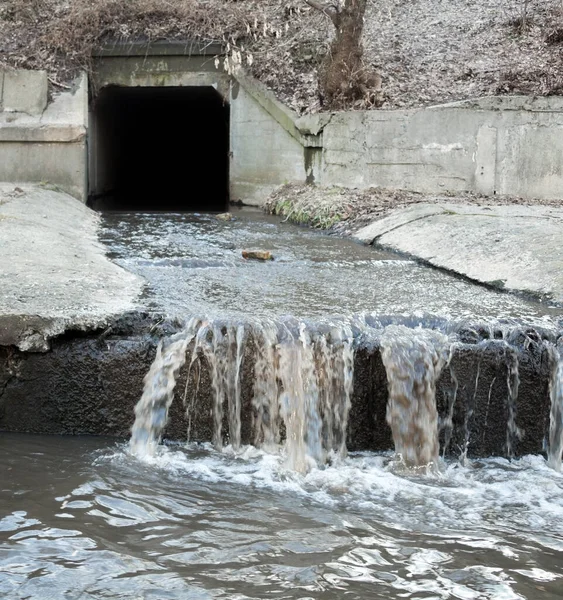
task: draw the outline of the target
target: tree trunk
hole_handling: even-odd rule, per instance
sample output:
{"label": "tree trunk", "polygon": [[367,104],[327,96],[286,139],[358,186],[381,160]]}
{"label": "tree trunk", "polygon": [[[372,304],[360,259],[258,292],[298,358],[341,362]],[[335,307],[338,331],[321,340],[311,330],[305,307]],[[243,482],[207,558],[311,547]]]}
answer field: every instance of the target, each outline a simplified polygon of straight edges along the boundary
{"label": "tree trunk", "polygon": [[361,101],[367,105],[379,105],[381,101],[381,79],[379,74],[365,68],[362,61],[363,55],[362,38],[367,0],[345,0],[344,7],[337,9],[318,0],[304,0],[312,7],[322,12],[330,18],[336,29],[335,37],[328,53],[319,71],[319,81],[321,100],[326,107],[335,108],[341,108],[356,101]]}
{"label": "tree trunk", "polygon": [[361,41],[367,0],[346,0],[344,8],[331,17],[336,29],[336,34],[320,74],[321,93],[328,104],[333,104],[335,99],[349,97],[358,74],[361,72],[363,51]]}

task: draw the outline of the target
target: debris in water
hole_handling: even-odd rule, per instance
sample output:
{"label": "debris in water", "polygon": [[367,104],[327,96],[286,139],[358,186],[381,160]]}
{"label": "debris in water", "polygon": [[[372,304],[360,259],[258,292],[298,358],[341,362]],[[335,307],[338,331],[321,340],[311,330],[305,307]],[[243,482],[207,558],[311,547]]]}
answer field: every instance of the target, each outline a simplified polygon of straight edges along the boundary
{"label": "debris in water", "polygon": [[230,213],[228,212],[226,213],[221,213],[216,215],[215,217],[217,220],[226,221],[233,221],[237,219]]}
{"label": "debris in water", "polygon": [[243,258],[263,261],[267,261],[274,260],[274,258],[270,251],[252,250],[243,250],[242,253]]}

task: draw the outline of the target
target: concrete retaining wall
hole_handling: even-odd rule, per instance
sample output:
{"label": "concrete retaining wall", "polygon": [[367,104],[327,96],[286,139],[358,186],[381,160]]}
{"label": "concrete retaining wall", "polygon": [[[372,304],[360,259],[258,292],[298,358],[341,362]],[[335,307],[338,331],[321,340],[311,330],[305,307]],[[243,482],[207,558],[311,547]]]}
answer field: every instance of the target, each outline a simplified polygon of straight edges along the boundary
{"label": "concrete retaining wall", "polygon": [[[231,154],[230,171],[231,199],[260,206],[275,187],[286,182],[304,182],[359,188],[376,186],[438,194],[467,191],[544,198],[561,198],[563,187],[563,98],[493,97],[422,109],[343,112],[300,117],[276,100],[263,86],[241,74],[231,80],[214,66],[214,57],[221,48],[208,46],[200,50],[155,43],[148,48],[131,46],[106,49],[96,58],[96,74],[91,83],[94,90],[107,85],[138,86],[213,86],[231,105]],[[0,72],[0,181],[50,182],[83,201],[87,196],[86,183],[89,170],[91,193],[99,191],[104,176],[98,170],[95,121],[89,124],[86,76],[47,104],[47,73],[39,71]],[[90,135],[90,164],[87,168],[86,133]]]}
{"label": "concrete retaining wall", "polygon": [[86,76],[80,77],[71,88],[58,95],[48,105],[48,83],[46,71],[18,71],[0,72],[0,181],[15,182],[47,182],[54,185],[82,201],[86,202],[87,157],[86,153],[87,111],[88,97]]}
{"label": "concrete retaining wall", "polygon": [[471,191],[489,194],[510,194],[524,197],[561,198],[563,188],[563,98],[493,97],[418,110],[377,111],[334,114],[322,133],[322,164],[320,179],[321,184],[360,188],[374,186],[406,189],[430,193],[442,193],[446,191]]}
{"label": "concrete retaining wall", "polygon": [[270,97],[268,93],[247,79],[234,82],[231,88],[231,160],[230,175],[232,200],[242,200],[245,204],[262,205],[273,190],[284,183],[293,182],[305,182],[307,178],[305,159],[305,151],[300,133],[295,126],[290,112]]}

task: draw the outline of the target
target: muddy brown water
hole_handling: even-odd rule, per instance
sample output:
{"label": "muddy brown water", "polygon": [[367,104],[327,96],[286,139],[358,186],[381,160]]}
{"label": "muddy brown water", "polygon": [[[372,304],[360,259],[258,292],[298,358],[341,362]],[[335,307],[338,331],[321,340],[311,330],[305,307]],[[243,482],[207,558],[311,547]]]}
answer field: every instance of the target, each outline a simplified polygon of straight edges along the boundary
{"label": "muddy brown water", "polygon": [[279,458],[250,448],[239,457],[204,446],[167,447],[150,463],[141,464],[127,454],[123,446],[102,438],[64,438],[3,434],[0,440],[0,597],[41,599],[162,598],[186,599],[235,598],[337,599],[342,598],[561,598],[563,570],[563,477],[547,467],[542,457],[527,457],[513,462],[494,458],[468,464],[446,463],[440,477],[416,477],[395,472],[389,455],[358,454],[340,464],[301,475],[285,471]]}

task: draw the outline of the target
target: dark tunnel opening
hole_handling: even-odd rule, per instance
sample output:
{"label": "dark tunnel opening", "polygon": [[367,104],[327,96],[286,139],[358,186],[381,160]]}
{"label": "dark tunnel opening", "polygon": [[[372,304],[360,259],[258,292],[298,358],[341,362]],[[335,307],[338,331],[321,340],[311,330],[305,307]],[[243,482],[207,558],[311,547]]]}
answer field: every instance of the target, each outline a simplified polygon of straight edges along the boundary
{"label": "dark tunnel opening", "polygon": [[101,90],[93,105],[90,147],[90,204],[93,208],[105,210],[174,211],[226,211],[229,199],[229,106],[213,87],[186,87],[164,88],[139,87],[129,88],[111,86]]}

